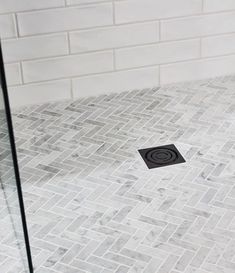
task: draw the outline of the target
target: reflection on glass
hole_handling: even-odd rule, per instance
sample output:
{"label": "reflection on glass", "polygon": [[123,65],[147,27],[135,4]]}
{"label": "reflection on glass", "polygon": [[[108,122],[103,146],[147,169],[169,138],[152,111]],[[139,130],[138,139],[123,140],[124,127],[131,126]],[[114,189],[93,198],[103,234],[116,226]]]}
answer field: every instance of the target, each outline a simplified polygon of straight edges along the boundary
{"label": "reflection on glass", "polygon": [[11,149],[9,140],[7,123],[6,118],[3,100],[2,88],[0,91],[0,259],[4,259],[5,263],[1,265],[1,272],[8,272],[12,268],[13,272],[27,272],[26,269],[25,260],[26,254],[24,249],[23,232],[21,225],[21,220],[15,177],[12,158],[11,153]]}
{"label": "reflection on glass", "polygon": [[29,257],[29,250],[26,246],[25,241],[25,233],[27,236],[27,229],[23,229],[22,220],[22,198],[19,200],[19,178],[17,181],[16,162],[13,143],[13,134],[11,124],[8,102],[6,98],[7,94],[1,51],[1,45],[0,47],[0,273],[29,273],[33,273],[32,266],[29,270],[29,265],[27,257]]}

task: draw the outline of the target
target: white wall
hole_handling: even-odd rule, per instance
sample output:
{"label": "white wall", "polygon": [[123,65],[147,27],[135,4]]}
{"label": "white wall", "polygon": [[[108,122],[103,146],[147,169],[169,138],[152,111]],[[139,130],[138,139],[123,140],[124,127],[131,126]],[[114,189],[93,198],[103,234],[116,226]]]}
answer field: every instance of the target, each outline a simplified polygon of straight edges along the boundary
{"label": "white wall", "polygon": [[3,40],[3,47],[11,102],[13,106],[77,97],[149,87],[181,81],[185,81],[235,73],[235,0],[99,0],[0,0],[0,34]]}

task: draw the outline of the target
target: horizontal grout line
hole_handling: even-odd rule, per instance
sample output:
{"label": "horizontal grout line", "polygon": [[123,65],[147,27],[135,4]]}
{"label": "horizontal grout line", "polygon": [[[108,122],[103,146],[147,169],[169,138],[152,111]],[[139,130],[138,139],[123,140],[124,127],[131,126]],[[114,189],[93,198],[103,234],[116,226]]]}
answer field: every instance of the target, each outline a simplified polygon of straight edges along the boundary
{"label": "horizontal grout line", "polygon": [[[223,57],[227,57],[232,56],[230,57],[235,57],[235,52],[233,53],[225,54],[221,55],[209,56],[204,56],[200,58],[197,58],[193,59],[193,61],[198,61],[198,62],[202,61],[206,61],[209,60],[207,61],[214,59],[216,60],[221,58]],[[173,64],[182,63],[188,63],[192,62],[192,59],[191,60],[187,59],[189,60],[183,60],[175,62],[167,63],[165,63],[159,64],[160,67],[169,65]],[[235,70],[235,65],[234,68]]]}
{"label": "horizontal grout line", "polygon": [[62,5],[60,5],[52,7],[39,8],[38,10],[37,8],[30,10],[23,10],[4,12],[0,12],[0,16],[2,15],[6,15],[22,13],[31,13],[41,11],[52,10],[60,8],[64,8],[68,7],[64,4]]}
{"label": "horizontal grout line", "polygon": [[36,81],[31,82],[27,82],[25,85],[37,83],[37,84],[47,82],[53,81],[64,80],[74,79],[75,78],[88,76],[93,75],[107,74],[115,72],[113,69],[111,70],[105,71],[103,72],[86,74],[67,77],[54,78],[46,80]]}
{"label": "horizontal grout line", "polygon": [[223,77],[223,78],[225,77],[229,77],[233,76],[233,77],[235,76],[234,72],[229,72],[229,73],[217,75],[218,76],[207,76],[202,78],[196,79],[191,79],[179,80],[167,83],[162,83],[162,81],[160,78],[159,82],[159,86],[162,87],[166,87],[172,85],[176,85],[183,84],[191,82],[191,83],[198,82],[202,82],[206,80],[211,80]]}
{"label": "horizontal grout line", "polygon": [[[43,56],[34,58],[17,60],[12,61],[8,62],[4,62],[7,64],[13,64],[18,63],[22,61],[23,63],[32,62],[37,62],[51,60],[65,57],[76,56],[92,55],[92,54],[109,52],[114,50],[115,52],[118,50],[136,48],[152,46],[154,46],[171,43],[187,41],[194,41],[192,40],[198,41],[202,38],[202,42],[204,37],[195,37],[196,38],[181,39],[177,40],[165,41],[158,41],[150,43],[139,44],[124,46],[122,47],[108,48],[93,50],[81,52],[68,52],[65,54],[47,56]],[[222,56],[231,55],[235,54],[235,53],[231,52],[226,54],[209,56],[203,56],[206,57],[211,57]],[[211,37],[215,37],[219,35],[213,35],[215,36],[210,36]],[[235,36],[235,33],[230,33],[230,35],[234,34]],[[223,35],[229,35],[228,33]],[[209,36],[204,36],[206,38]],[[70,49],[71,51],[71,46]]]}
{"label": "horizontal grout line", "polygon": [[121,47],[117,47],[113,48],[116,50],[129,49],[141,48],[139,47],[155,46],[165,44],[172,44],[177,42],[192,41],[199,41],[200,39],[200,37],[195,37],[197,38],[189,38],[180,40],[164,41],[159,40],[159,41],[143,44],[130,45]]}
{"label": "horizontal grout line", "polygon": [[[68,77],[55,78],[46,80],[38,81],[28,82],[24,84],[16,85],[17,86],[21,87],[27,85],[25,86],[29,85],[40,84],[57,81],[64,80],[74,80],[72,79],[87,77],[92,76],[96,76],[109,74],[117,72],[121,72],[137,70],[143,70],[143,68],[134,68],[135,69],[130,69],[116,70],[112,70],[96,73],[92,73],[81,75],[72,76]],[[147,69],[150,68],[159,68],[159,65],[152,65],[150,66],[149,66],[143,67]]]}
{"label": "horizontal grout line", "polygon": [[130,71],[147,69],[152,68],[156,68],[160,69],[165,66],[173,64],[188,63],[198,61],[206,61],[216,59],[214,60],[219,59],[222,57],[227,57],[231,56],[235,57],[235,54],[227,54],[223,55],[215,56],[204,57],[200,59],[201,58],[196,58],[174,62],[158,64],[149,65],[137,67],[122,69],[111,70],[97,73],[90,73],[82,75],[79,75],[67,77],[54,78],[46,80],[28,82],[24,84],[16,85],[13,86],[19,87],[35,84],[42,84],[50,82],[58,81],[63,80],[70,80],[77,79],[85,77],[93,76],[97,76],[109,74],[113,74],[117,72],[126,72]]}
{"label": "horizontal grout line", "polygon": [[63,34],[66,35],[70,32],[68,31],[61,31],[57,32],[49,33],[36,34],[28,36],[23,36],[25,37],[20,36],[14,37],[2,38],[3,43],[5,41],[11,41],[11,40],[15,41],[34,38],[41,38],[39,37],[43,38],[46,37],[44,38],[51,37],[61,35]]}
{"label": "horizontal grout line", "polygon": [[[11,40],[25,39],[29,38],[45,36],[52,36],[57,34],[68,33],[70,35],[76,32],[82,32],[100,30],[104,30],[110,28],[114,28],[120,26],[124,26],[122,25],[117,25],[109,24],[107,25],[90,27],[88,28],[83,28],[67,30],[48,32],[33,34],[22,35],[11,37],[2,38],[3,42],[5,39],[6,41]],[[202,38],[218,36],[233,34],[235,34],[235,29],[234,31],[226,32],[221,32],[214,34],[201,35],[190,37],[181,38],[175,39],[161,39],[161,35],[160,35],[160,39],[159,42],[163,42],[178,41],[187,40],[197,38]],[[156,21],[148,21],[135,23],[125,24],[126,25],[132,25],[150,23],[150,22],[155,23],[162,23],[158,20],[154,20]],[[160,28],[160,33],[162,35],[161,31],[162,32]]]}
{"label": "horizontal grout line", "polygon": [[[154,22],[165,21],[173,19],[198,17],[199,16],[209,15],[216,14],[226,14],[235,12],[235,9],[232,9],[232,10],[212,12],[207,13],[203,12],[204,13],[199,13],[191,14],[183,16],[177,16],[171,17],[157,18],[149,20],[143,20],[127,22],[123,23],[119,23],[107,25],[90,27],[75,29],[59,31],[55,31],[47,33],[30,34],[24,35],[19,35],[19,38],[23,37],[36,36],[46,34],[58,33],[68,31],[66,32],[77,31],[94,30],[98,28],[106,27],[110,26],[121,26],[133,24],[147,23]],[[37,11],[51,10],[62,9],[74,7],[75,6],[60,6],[58,7],[54,7],[43,9],[37,9],[32,12]],[[76,5],[75,7],[80,6],[92,6],[101,5],[106,3],[110,3],[111,5],[111,2],[110,2],[104,1],[106,2],[96,3],[97,4],[92,3]],[[16,14],[29,13],[33,11],[20,11],[18,12],[3,13],[2,15],[11,14]],[[18,18],[15,23],[19,26],[18,20]],[[9,37],[12,38],[14,37]]]}
{"label": "horizontal grout line", "polygon": [[50,35],[54,34],[63,33],[67,32],[72,34],[76,32],[82,32],[99,30],[118,27],[121,26],[126,26],[139,25],[143,25],[153,23],[159,23],[159,20],[155,20],[151,21],[142,22],[134,23],[131,22],[131,23],[119,25],[114,25],[113,23],[104,25],[87,27],[71,29],[69,30],[64,30],[49,32],[38,33],[23,35],[19,35],[19,37],[14,37],[4,38],[4,40],[15,39],[25,38],[42,36],[45,35]]}
{"label": "horizontal grout line", "polygon": [[[84,3],[76,4],[68,4],[66,1],[66,4],[55,6],[53,7],[37,8],[30,10],[23,10],[7,12],[0,12],[0,15],[7,15],[15,13],[25,14],[26,13],[40,12],[42,11],[62,9],[71,8],[81,7],[82,8],[92,6],[97,6],[107,4],[112,4],[113,1],[104,0],[101,2]],[[205,10],[197,12],[190,13],[186,15],[170,16],[161,17],[153,19],[140,21],[160,20],[166,20],[190,17],[194,16],[207,15],[215,14],[228,13],[235,12],[235,8],[231,9],[229,9],[214,11],[207,11]],[[125,24],[130,22],[126,22],[124,23],[119,23],[121,24]],[[134,22],[140,22],[139,20],[137,21],[131,21]],[[116,3],[114,0],[114,4]]]}
{"label": "horizontal grout line", "polygon": [[40,82],[36,81],[37,82],[32,82],[21,84],[8,85],[9,88],[14,87],[20,87],[38,85],[42,85],[56,82],[63,81],[69,81],[73,78],[62,78],[58,79],[53,79],[41,81]]}
{"label": "horizontal grout line", "polygon": [[112,3],[112,0],[105,0],[97,2],[94,0],[94,2],[86,3],[82,3],[72,4],[68,4],[67,2],[67,6],[71,7],[82,6],[98,4],[108,3]]}
{"label": "horizontal grout line", "polygon": [[211,15],[222,14],[235,13],[235,9],[234,9],[227,11],[223,11],[211,13],[197,13],[186,15],[170,17],[161,17],[153,19],[139,20],[127,22],[120,23],[116,23],[116,25],[125,25],[131,23],[151,22],[154,21],[167,21],[181,19],[185,19],[189,18],[189,19],[193,17],[197,17]]}
{"label": "horizontal grout line", "polygon": [[[101,50],[96,52],[80,53],[82,54],[72,53],[71,54],[69,53],[61,55],[55,56],[50,57],[50,56],[42,58],[37,59],[36,62],[40,62],[40,60],[46,61],[63,58],[64,57],[70,57],[75,56],[73,57],[79,56],[79,57],[87,55],[93,55],[101,53],[109,53],[107,52],[111,53],[112,51],[112,49],[109,49],[105,50]],[[24,61],[22,60],[23,63],[34,62],[35,62],[35,59],[31,59],[33,60],[24,60]]]}
{"label": "horizontal grout line", "polygon": [[69,4],[64,0],[64,4],[62,6],[62,4],[55,6],[51,7],[37,8],[29,10],[10,11],[8,12],[0,12],[0,16],[3,15],[9,15],[15,13],[30,13],[43,11],[50,10],[58,9],[63,8],[68,8],[89,6],[94,6],[107,3],[111,3],[111,1],[109,0],[105,0],[98,2],[85,3],[77,4]]}
{"label": "horizontal grout line", "polygon": [[19,84],[8,84],[10,83],[7,84],[8,88],[16,87],[20,87],[25,86],[27,85],[23,83]]}
{"label": "horizontal grout line", "polygon": [[[76,56],[80,56],[92,54],[105,52],[109,52],[118,49],[118,50],[121,49],[143,46],[153,45],[157,45],[159,44],[157,40],[156,42],[148,43],[141,44],[128,46],[120,47],[114,47],[99,49],[95,50],[91,50],[82,52],[72,52],[65,54],[48,56],[44,56],[35,58],[25,59],[17,60],[9,62],[6,62],[6,64],[8,64],[17,63],[21,61],[25,62],[38,61],[40,62],[40,60],[48,60],[63,57]],[[192,39],[186,39],[189,40],[194,40]],[[70,49],[71,51],[71,46]]]}
{"label": "horizontal grout line", "polygon": [[135,69],[139,69],[137,68],[142,69],[146,67],[147,66],[147,67],[156,66],[160,66],[158,67],[165,65],[175,64],[180,63],[187,61],[189,62],[193,61],[202,60],[198,57],[191,57],[193,58],[189,58],[177,61],[167,62],[165,64],[165,62],[153,64],[152,65],[141,65],[137,67],[136,66],[125,68],[117,69],[117,71],[122,71],[128,69],[128,70]]}
{"label": "horizontal grout line", "polygon": [[[118,47],[113,47],[94,50],[89,50],[81,52],[72,52],[64,54],[59,55],[43,56],[34,58],[17,60],[15,61],[6,62],[6,64],[8,64],[17,63],[21,61],[26,62],[34,61],[47,60],[55,58],[65,57],[72,56],[77,56],[89,54],[96,53],[104,52],[114,50],[128,49],[132,48],[148,46],[161,44],[181,41],[181,42],[185,41],[196,40],[202,39],[202,42],[204,39],[223,36],[228,36],[234,34],[235,36],[235,32],[230,32],[228,33],[222,33],[218,34],[201,36],[185,38],[173,40],[156,40],[155,42],[139,44],[130,45]],[[35,37],[46,36],[52,37],[53,35],[64,34],[71,34],[68,32],[62,31],[64,32],[58,32],[51,34],[45,34],[33,36],[29,36],[31,37]],[[14,40],[18,40],[21,38],[8,38],[2,40],[4,44],[4,41]],[[71,50],[72,48],[70,45],[69,49]],[[25,37],[21,39],[26,39]],[[29,37],[28,35],[27,38]]]}
{"label": "horizontal grout line", "polygon": [[213,37],[219,36],[223,36],[228,35],[235,34],[235,31],[231,31],[233,32],[226,32],[214,34],[203,35],[190,37],[185,38],[173,39],[165,40],[161,40],[161,42],[166,42],[179,41],[193,39],[201,38],[203,39]]}
{"label": "horizontal grout line", "polygon": [[74,6],[75,5],[70,5],[64,6],[66,5],[61,6],[51,7],[52,8],[39,9],[32,11],[17,11],[14,13],[23,14],[32,13],[37,12],[35,13],[39,12],[43,12],[49,10],[53,10],[70,9],[76,9],[76,8],[81,6],[81,9],[84,9],[85,7],[98,6],[104,6],[105,4],[109,4],[111,7],[111,2],[109,1],[105,1],[107,2],[90,3],[87,3]]}
{"label": "horizontal grout line", "polygon": [[39,36],[44,35],[49,35],[57,33],[66,32],[72,32],[85,30],[89,30],[93,29],[95,30],[101,27],[107,27],[114,26],[112,22],[111,24],[110,24],[99,26],[90,27],[74,29],[67,30],[55,31],[39,33],[33,34],[21,35],[20,34],[18,38],[23,38]]}
{"label": "horizontal grout line", "polygon": [[135,25],[133,26],[139,25],[143,25],[153,23],[151,24],[159,23],[159,20],[153,20],[155,21],[150,21],[134,23],[131,22],[127,24],[117,25],[112,24],[114,23],[104,25],[87,27],[73,29],[67,30],[63,30],[50,32],[36,33],[32,34],[22,35],[11,37],[4,38],[4,40],[15,39],[22,39],[26,38],[50,35],[62,33],[66,33],[67,32],[72,34],[76,32],[81,32],[100,30],[122,26],[130,26]]}

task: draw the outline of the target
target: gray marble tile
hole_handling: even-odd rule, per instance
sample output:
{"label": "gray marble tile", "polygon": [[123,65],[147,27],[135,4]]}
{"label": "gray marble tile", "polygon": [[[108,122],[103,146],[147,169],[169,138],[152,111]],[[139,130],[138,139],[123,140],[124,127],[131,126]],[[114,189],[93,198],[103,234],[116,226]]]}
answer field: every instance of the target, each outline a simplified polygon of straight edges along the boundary
{"label": "gray marble tile", "polygon": [[[63,102],[25,107],[14,113],[14,121],[17,146],[34,262],[37,273],[180,273],[233,273],[235,269],[235,201],[235,75],[207,80],[171,85],[160,88],[148,89]],[[171,143],[175,144],[185,158],[187,163],[163,168],[148,170],[138,153],[138,149],[163,145]],[[15,273],[18,269],[12,240],[2,232],[7,226],[6,222],[7,212],[0,209],[0,271]],[[0,163],[6,169],[7,153]],[[14,197],[14,188],[9,196]],[[0,146],[4,139],[0,138]]]}

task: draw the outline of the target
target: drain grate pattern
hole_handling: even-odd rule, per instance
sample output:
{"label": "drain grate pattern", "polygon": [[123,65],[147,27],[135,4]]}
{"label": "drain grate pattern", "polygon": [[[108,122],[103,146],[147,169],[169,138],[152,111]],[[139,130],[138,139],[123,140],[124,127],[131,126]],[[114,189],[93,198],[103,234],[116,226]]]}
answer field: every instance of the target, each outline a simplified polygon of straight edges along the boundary
{"label": "drain grate pattern", "polygon": [[169,144],[171,145],[168,145],[156,147],[144,149],[139,150],[139,152],[146,164],[149,169],[154,168],[177,164],[186,162],[174,144]]}

